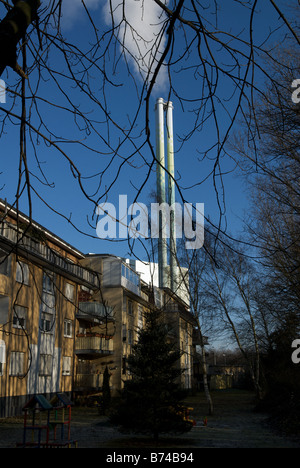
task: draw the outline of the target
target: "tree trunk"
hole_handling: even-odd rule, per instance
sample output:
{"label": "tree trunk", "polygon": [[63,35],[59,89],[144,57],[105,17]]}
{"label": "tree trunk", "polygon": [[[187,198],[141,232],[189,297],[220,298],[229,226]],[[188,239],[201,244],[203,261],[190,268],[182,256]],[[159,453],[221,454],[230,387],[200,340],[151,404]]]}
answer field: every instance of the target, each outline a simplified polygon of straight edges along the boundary
{"label": "tree trunk", "polygon": [[205,350],[204,346],[201,346],[202,358],[203,379],[204,389],[205,394],[209,407],[209,415],[212,415],[213,413],[213,402],[211,397],[209,388],[208,383],[207,367],[206,362]]}

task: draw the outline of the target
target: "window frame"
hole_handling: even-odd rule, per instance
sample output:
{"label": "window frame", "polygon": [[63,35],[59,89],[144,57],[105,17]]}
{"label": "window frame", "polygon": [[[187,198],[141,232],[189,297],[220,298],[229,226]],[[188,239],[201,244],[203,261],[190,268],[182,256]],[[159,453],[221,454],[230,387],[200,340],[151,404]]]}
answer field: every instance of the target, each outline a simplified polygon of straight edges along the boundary
{"label": "window frame", "polygon": [[[28,315],[28,308],[23,306],[17,305],[16,304],[13,308],[13,320],[12,324],[13,328],[26,330],[27,319]],[[20,323],[20,320],[24,320],[24,324]],[[16,309],[20,309],[18,313]],[[23,317],[21,316],[24,315]]]}
{"label": "window frame", "polygon": [[19,377],[24,375],[25,352],[16,351],[12,351],[10,354],[9,372],[9,376],[14,377]]}
{"label": "window frame", "polygon": [[[0,275],[4,275],[4,276],[8,277],[10,276],[11,268],[11,255],[4,254],[6,255],[0,256]],[[4,260],[3,258],[4,256]]]}
{"label": "window frame", "polygon": [[4,375],[4,366],[6,362],[6,344],[4,340],[0,339],[0,377]]}
{"label": "window frame", "polygon": [[[45,333],[49,333],[49,334],[53,333],[54,315],[45,311],[41,311],[40,321],[40,325],[39,326],[41,331]],[[48,328],[44,326],[46,323],[50,323],[49,328]],[[49,318],[49,320],[46,319]]]}
{"label": "window frame", "polygon": [[134,341],[134,334],[132,329],[128,329],[128,343],[129,345],[133,345]]}
{"label": "window frame", "polygon": [[128,315],[132,316],[134,313],[134,306],[133,301],[129,300],[128,301]]}
{"label": "window frame", "polygon": [[48,272],[44,270],[43,272],[42,287],[43,292],[48,293],[46,294],[54,295],[55,278],[55,274],[53,273]]}
{"label": "window frame", "polygon": [[53,356],[50,354],[40,354],[39,356],[38,375],[42,377],[48,377],[52,375],[53,363]]}
{"label": "window frame", "polygon": [[21,261],[22,260],[17,260],[16,265],[16,282],[20,283],[23,285],[29,285],[29,267],[28,263]]}
{"label": "window frame", "polygon": [[[75,299],[75,288],[74,284],[67,282],[65,284],[65,296],[67,299],[69,301],[73,303]],[[70,295],[70,290],[73,293],[71,294]]]}
{"label": "window frame", "polygon": [[[72,338],[73,336],[73,321],[70,319],[64,319],[64,337],[68,338]],[[70,331],[68,331],[68,326],[70,327]]]}
{"label": "window frame", "polygon": [[71,376],[72,374],[72,357],[70,356],[63,356],[62,361],[62,375],[65,376]]}

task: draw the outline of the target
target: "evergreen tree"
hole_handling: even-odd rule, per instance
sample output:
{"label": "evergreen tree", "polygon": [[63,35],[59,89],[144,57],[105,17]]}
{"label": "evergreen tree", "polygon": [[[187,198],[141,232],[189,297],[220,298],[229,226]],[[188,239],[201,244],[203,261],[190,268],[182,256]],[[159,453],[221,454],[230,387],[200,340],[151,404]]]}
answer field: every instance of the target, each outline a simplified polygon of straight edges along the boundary
{"label": "evergreen tree", "polygon": [[128,359],[128,368],[132,378],[126,382],[122,397],[121,402],[112,418],[113,422],[120,425],[123,430],[136,433],[151,434],[156,440],[162,433],[182,433],[191,430],[192,424],[183,419],[181,402],[186,395],[180,384],[180,376],[182,372],[177,364],[181,354],[170,340],[169,331],[165,324],[161,319],[161,313],[157,311],[151,311],[146,316],[145,326],[139,333],[139,340],[133,347],[133,353]]}

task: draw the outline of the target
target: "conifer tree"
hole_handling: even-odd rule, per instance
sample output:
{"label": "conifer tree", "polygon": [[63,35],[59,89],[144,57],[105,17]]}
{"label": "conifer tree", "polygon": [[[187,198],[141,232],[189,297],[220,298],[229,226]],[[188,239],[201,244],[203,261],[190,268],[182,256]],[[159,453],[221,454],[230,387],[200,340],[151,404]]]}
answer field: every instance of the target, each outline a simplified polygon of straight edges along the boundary
{"label": "conifer tree", "polygon": [[128,359],[128,369],[132,378],[126,382],[120,405],[112,417],[112,422],[120,425],[122,429],[126,431],[151,435],[157,440],[160,434],[169,433],[181,433],[189,431],[193,425],[184,419],[182,413],[182,402],[187,392],[181,387],[180,378],[182,371],[178,365],[181,353],[175,347],[170,338],[169,331],[162,319],[160,311],[151,311],[146,316],[145,326],[139,333],[139,340],[133,347],[133,353]]}

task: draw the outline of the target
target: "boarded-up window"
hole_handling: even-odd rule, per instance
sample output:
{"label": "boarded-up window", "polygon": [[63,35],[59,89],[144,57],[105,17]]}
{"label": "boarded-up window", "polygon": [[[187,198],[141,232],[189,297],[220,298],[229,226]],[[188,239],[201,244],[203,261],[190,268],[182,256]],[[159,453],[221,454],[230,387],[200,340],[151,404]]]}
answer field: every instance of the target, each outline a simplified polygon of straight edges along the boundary
{"label": "boarded-up window", "polygon": [[24,353],[20,352],[11,352],[10,355],[10,363],[9,374],[12,376],[20,376],[24,375]]}
{"label": "boarded-up window", "polygon": [[0,295],[0,324],[4,324],[8,322],[9,301],[9,297],[7,296]]}
{"label": "boarded-up window", "polygon": [[39,364],[39,375],[42,376],[50,376],[52,373],[52,363],[53,359],[52,355],[42,354],[40,355]]}
{"label": "boarded-up window", "polygon": [[74,301],[74,292],[75,290],[74,285],[70,284],[71,283],[66,283],[65,288],[65,294],[66,298],[72,302]]}
{"label": "boarded-up window", "polygon": [[3,375],[4,365],[6,361],[6,346],[4,341],[2,340],[0,340],[0,376]]}
{"label": "boarded-up window", "polygon": [[7,276],[11,275],[10,274],[11,257],[1,252],[0,253],[0,274]]}
{"label": "boarded-up window", "polygon": [[48,292],[46,293],[54,294],[54,289],[55,277],[52,273],[44,272],[43,279],[43,291]]}
{"label": "boarded-up window", "polygon": [[62,368],[62,375],[71,375],[71,364],[72,360],[71,357],[67,356],[65,356],[63,357]]}
{"label": "boarded-up window", "polygon": [[128,332],[128,344],[132,345],[133,343],[133,331],[129,329]]}
{"label": "boarded-up window", "polygon": [[25,263],[20,261],[17,261],[16,274],[16,281],[20,283],[28,285],[29,283],[29,268],[28,264]]}
{"label": "boarded-up window", "polygon": [[143,327],[143,307],[140,305],[138,305],[138,329],[142,329]]}

